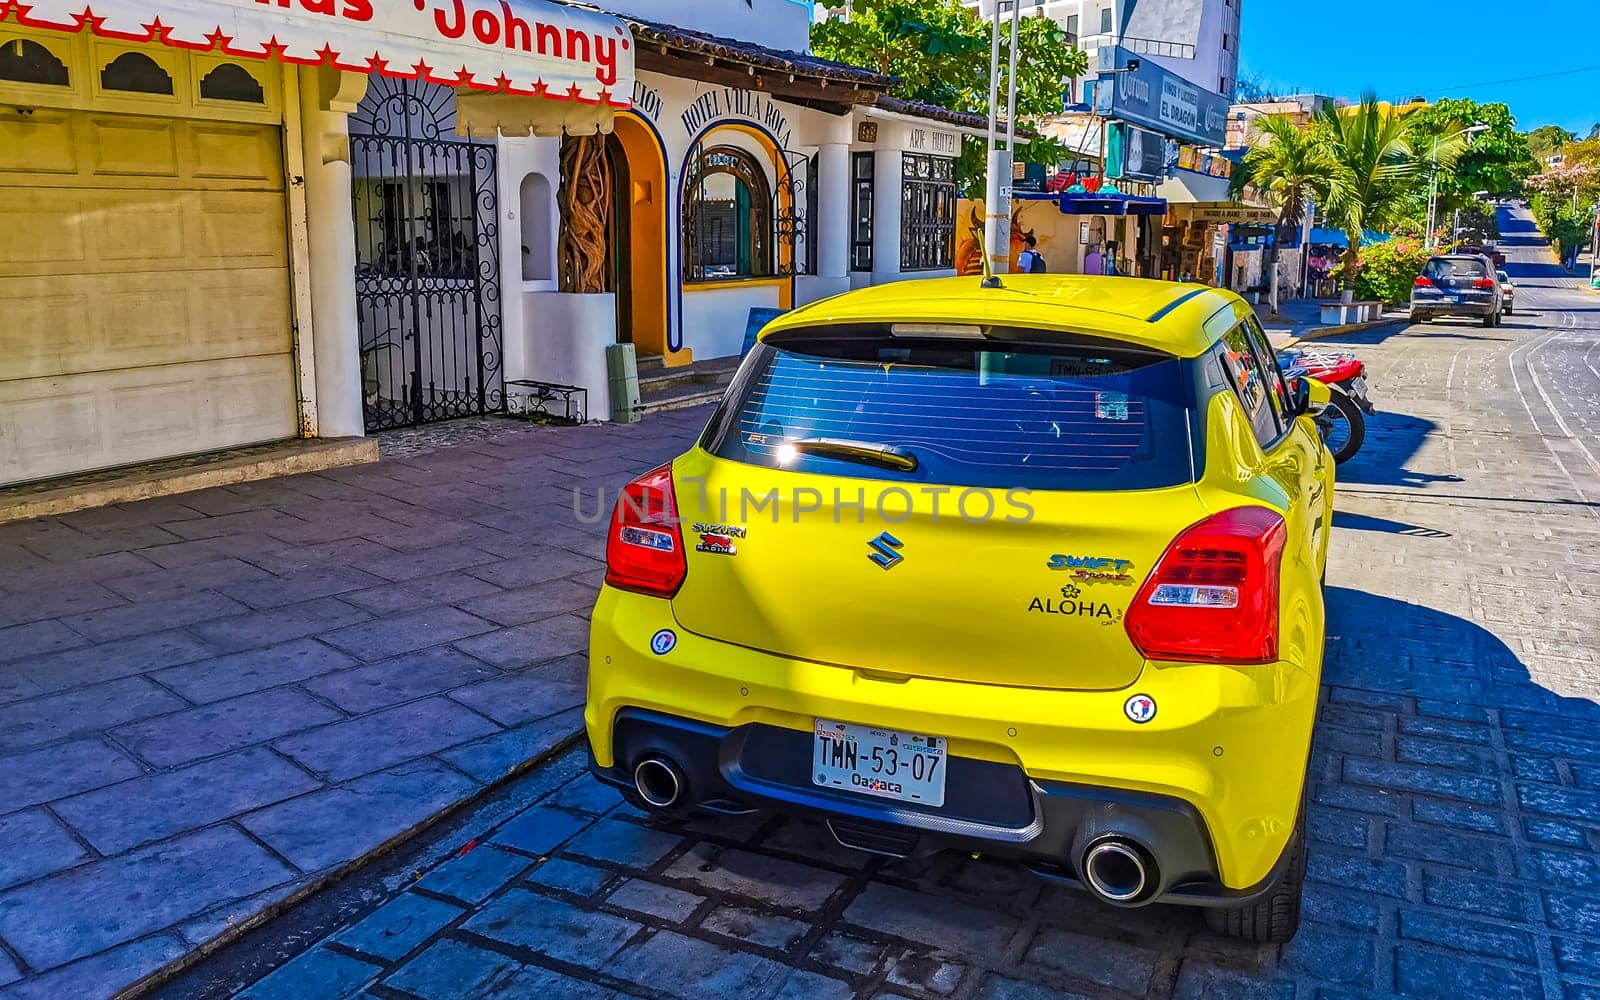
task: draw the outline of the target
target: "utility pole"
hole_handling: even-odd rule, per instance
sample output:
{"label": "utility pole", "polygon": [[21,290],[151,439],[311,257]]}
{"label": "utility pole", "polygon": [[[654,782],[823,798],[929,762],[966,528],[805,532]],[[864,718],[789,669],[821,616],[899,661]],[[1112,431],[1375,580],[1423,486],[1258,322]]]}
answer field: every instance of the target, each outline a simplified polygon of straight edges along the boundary
{"label": "utility pole", "polygon": [[1010,261],[1010,221],[1015,119],[1017,44],[1021,0],[1011,0],[1010,50],[1007,101],[1006,149],[998,149],[1000,14],[1000,0],[997,0],[992,21],[986,199],[984,251],[988,258],[992,275],[1008,273]]}

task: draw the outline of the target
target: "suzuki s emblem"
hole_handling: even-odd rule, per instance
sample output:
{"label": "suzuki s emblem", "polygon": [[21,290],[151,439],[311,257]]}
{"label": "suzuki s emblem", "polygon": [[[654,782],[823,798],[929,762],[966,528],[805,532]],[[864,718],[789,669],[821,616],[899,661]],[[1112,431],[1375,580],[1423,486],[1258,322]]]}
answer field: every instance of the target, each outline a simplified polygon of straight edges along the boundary
{"label": "suzuki s emblem", "polygon": [[903,543],[887,532],[883,532],[869,543],[870,552],[867,558],[882,569],[887,571],[902,562],[904,558],[897,550],[903,547]]}

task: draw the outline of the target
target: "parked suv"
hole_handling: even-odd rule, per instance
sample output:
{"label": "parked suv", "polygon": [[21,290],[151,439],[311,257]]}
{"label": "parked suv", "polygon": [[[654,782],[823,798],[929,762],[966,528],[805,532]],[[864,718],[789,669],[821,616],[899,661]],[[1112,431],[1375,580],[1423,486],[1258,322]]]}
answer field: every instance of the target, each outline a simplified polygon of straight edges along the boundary
{"label": "parked suv", "polygon": [[606,581],[592,615],[586,720],[594,772],[643,808],[737,814],[761,810],[815,816],[847,847],[898,857],[950,849],[1015,859],[1119,907],[1171,903],[1205,907],[1214,930],[1250,940],[1284,942],[1295,932],[1305,862],[1303,793],[1324,653],[1323,595],[1335,465],[1309,416],[1310,380],[1287,381],[1249,305],[1229,291],[1133,278],[1017,274],[995,289],[965,277],[876,285],[794,310],[766,327],[693,449],[626,486],[608,533]]}
{"label": "parked suv", "polygon": [[1485,328],[1500,324],[1503,308],[1503,297],[1495,266],[1487,256],[1472,254],[1450,254],[1431,258],[1415,280],[1410,303],[1410,321],[1426,323],[1439,316],[1467,316],[1480,318]]}

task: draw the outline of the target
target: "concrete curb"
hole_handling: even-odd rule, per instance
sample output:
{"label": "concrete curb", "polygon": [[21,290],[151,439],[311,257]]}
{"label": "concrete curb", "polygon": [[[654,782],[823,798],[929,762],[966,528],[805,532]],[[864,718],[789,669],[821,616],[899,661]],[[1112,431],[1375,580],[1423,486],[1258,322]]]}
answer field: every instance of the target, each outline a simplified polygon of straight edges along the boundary
{"label": "concrete curb", "polygon": [[379,446],[373,438],[337,438],[292,441],[264,448],[250,448],[215,456],[166,461],[75,479],[60,485],[24,486],[0,492],[0,524],[258,480],[379,461]]}
{"label": "concrete curb", "polygon": [[[1387,317],[1376,320],[1313,328],[1297,336],[1292,336],[1279,347],[1290,347],[1302,342],[1321,339],[1329,337],[1372,330],[1390,326],[1406,325],[1409,321],[1402,317]],[[1270,337],[1273,331],[1269,329],[1266,331]]]}
{"label": "concrete curb", "polygon": [[250,932],[272,921],[332,885],[356,873],[377,859],[406,845],[452,817],[464,813],[506,785],[578,745],[585,738],[581,717],[575,730],[558,738],[544,749],[511,768],[506,774],[434,813],[424,820],[396,834],[366,853],[313,876],[302,886],[280,899],[235,923],[214,937],[117,992],[111,1000],[132,1000],[152,993],[201,962],[234,943]]}

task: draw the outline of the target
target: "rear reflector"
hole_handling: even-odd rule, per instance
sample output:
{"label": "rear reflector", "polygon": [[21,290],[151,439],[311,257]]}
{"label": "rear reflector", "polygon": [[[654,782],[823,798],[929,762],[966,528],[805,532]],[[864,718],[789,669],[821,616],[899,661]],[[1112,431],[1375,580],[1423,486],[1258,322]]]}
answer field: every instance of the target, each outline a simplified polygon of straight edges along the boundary
{"label": "rear reflector", "polygon": [[670,465],[664,465],[639,477],[625,486],[615,507],[607,539],[605,584],[621,589],[654,596],[671,597],[681,586],[687,572],[681,531],[678,524]]}
{"label": "rear reflector", "polygon": [[1433,287],[1433,282],[1427,276],[1418,276],[1414,281],[1414,287]]}
{"label": "rear reflector", "polygon": [[1493,289],[1496,285],[1496,280],[1487,278],[1474,279],[1473,286],[1476,289]]}
{"label": "rear reflector", "polygon": [[1186,529],[1173,541],[1139,591],[1124,620],[1131,641],[1145,658],[1160,661],[1260,664],[1278,659],[1279,576],[1286,531],[1283,516],[1265,507],[1239,507],[1212,516]]}

